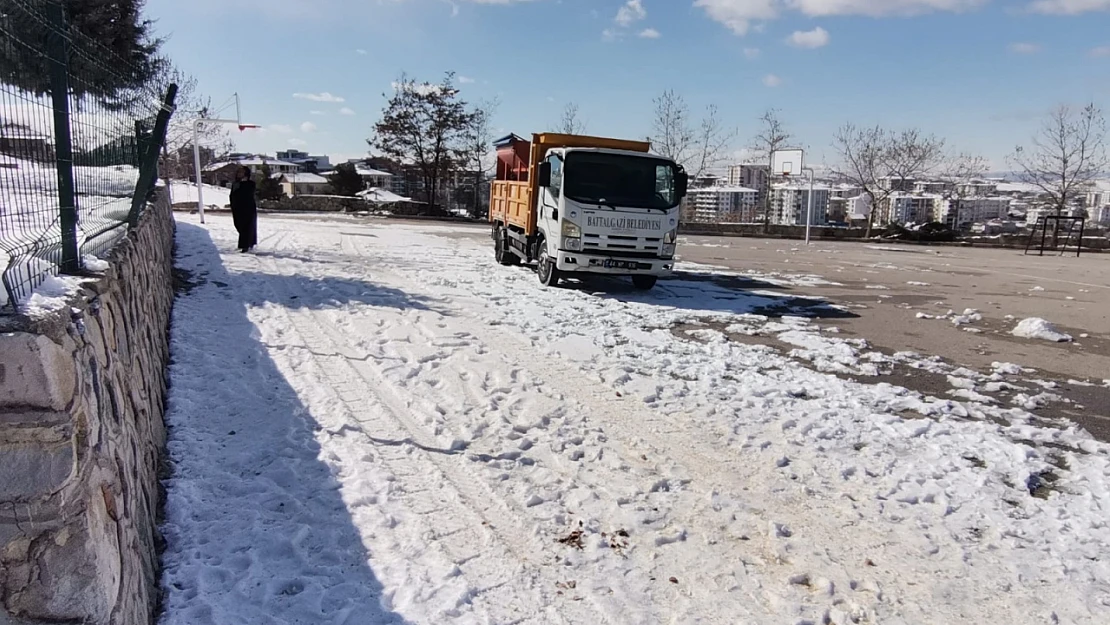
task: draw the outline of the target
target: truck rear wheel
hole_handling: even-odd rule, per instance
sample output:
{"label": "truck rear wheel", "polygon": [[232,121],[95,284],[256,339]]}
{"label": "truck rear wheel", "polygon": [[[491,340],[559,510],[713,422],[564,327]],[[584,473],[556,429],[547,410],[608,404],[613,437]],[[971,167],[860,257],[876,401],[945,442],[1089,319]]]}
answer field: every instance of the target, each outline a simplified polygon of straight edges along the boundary
{"label": "truck rear wheel", "polygon": [[502,228],[498,228],[494,236],[495,244],[495,258],[498,263],[505,266],[510,266],[519,264],[520,258],[514,253],[510,249],[507,232]]}
{"label": "truck rear wheel", "polygon": [[558,286],[561,276],[554,260],[548,254],[546,241],[541,240],[538,242],[539,250],[539,254],[537,262],[537,275],[542,285],[550,287],[554,287]]}
{"label": "truck rear wheel", "polygon": [[633,285],[638,289],[647,291],[655,287],[658,279],[657,276],[645,275],[634,275],[632,278]]}

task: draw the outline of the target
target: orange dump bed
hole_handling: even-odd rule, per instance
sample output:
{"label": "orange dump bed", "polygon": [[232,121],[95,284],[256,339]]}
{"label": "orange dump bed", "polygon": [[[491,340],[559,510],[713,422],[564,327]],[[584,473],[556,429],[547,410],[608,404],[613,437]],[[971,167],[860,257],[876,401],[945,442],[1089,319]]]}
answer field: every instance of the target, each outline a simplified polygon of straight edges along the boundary
{"label": "orange dump bed", "polygon": [[632,141],[608,138],[550,133],[534,134],[530,142],[515,135],[510,135],[493,143],[497,149],[497,173],[491,189],[490,221],[517,227],[530,236],[536,232],[537,216],[533,199],[538,191],[535,179],[535,170],[549,149],[556,148],[596,148],[622,150],[647,153],[650,149],[650,143],[642,141]]}

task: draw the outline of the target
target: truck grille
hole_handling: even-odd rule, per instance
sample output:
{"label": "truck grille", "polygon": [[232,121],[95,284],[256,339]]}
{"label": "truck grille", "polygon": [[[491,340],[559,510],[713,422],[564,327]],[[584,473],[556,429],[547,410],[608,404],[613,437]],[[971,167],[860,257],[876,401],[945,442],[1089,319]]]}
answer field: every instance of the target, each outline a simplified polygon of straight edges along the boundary
{"label": "truck grille", "polygon": [[647,258],[654,257],[658,255],[661,242],[661,238],[655,237],[642,237],[619,235],[602,235],[585,233],[583,240],[583,251],[626,257]]}

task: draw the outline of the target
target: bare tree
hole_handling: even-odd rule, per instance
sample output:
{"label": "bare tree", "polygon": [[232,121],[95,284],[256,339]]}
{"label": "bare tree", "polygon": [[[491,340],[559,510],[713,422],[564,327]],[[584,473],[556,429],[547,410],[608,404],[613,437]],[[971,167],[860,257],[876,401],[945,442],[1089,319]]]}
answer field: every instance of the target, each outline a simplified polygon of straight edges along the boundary
{"label": "bare tree", "polygon": [[682,165],[695,180],[723,161],[736,135],[735,130],[725,127],[720,120],[717,107],[713,105],[707,106],[705,114],[695,127],[690,118],[689,109],[683,97],[673,90],[668,90],[655,99],[655,117],[653,121],[653,137],[649,139],[657,153]]}
{"label": "bare tree", "polygon": [[463,132],[460,158],[473,173],[474,181],[471,215],[476,218],[481,215],[481,195],[480,190],[488,174],[493,168],[494,161],[490,158],[494,139],[491,121],[499,102],[495,99],[481,102],[471,111],[470,122]]}
{"label": "bare tree", "polygon": [[563,110],[562,115],[556,127],[557,131],[562,134],[581,135],[586,132],[586,124],[580,117],[579,106],[575,103],[571,102],[566,104]]}
{"label": "bare tree", "polygon": [[903,189],[908,181],[935,170],[942,161],[944,141],[915,129],[893,132],[878,126],[862,128],[849,123],[839,128],[834,138],[833,146],[840,155],[841,163],[834,171],[838,177],[861,188],[870,201],[871,209],[868,216],[866,236],[871,237],[875,212],[880,210],[894,192]]}
{"label": "bare tree", "polygon": [[718,108],[712,104],[707,106],[705,115],[702,119],[696,132],[694,149],[689,163],[695,173],[695,177],[699,177],[709,170],[723,162],[730,146],[736,138],[736,131],[723,126],[718,116]]}
{"label": "bare tree", "polygon": [[909,181],[934,172],[943,164],[945,141],[932,135],[927,135],[914,128],[890,134],[890,179],[899,181],[901,189]]}
{"label": "bare tree", "polygon": [[689,109],[681,95],[672,90],[667,90],[654,100],[655,108],[651,140],[657,153],[664,157],[680,163],[685,161],[695,141],[694,134],[689,121]]}
{"label": "bare tree", "polygon": [[773,174],[771,161],[773,153],[786,147],[793,138],[792,134],[787,130],[781,119],[779,110],[772,108],[764,112],[759,118],[760,132],[753,138],[751,149],[754,154],[766,161],[768,165],[766,181],[766,189],[761,189],[764,226],[765,231],[769,229],[771,208],[771,179]]}
{"label": "bare tree", "polygon": [[939,179],[946,184],[941,194],[947,202],[954,203],[957,212],[955,225],[959,226],[959,213],[962,201],[967,195],[964,191],[969,184],[985,177],[990,162],[983,156],[965,152],[948,155],[940,167],[938,175]]}
{"label": "bare tree", "polygon": [[[172,179],[186,179],[194,172],[193,125],[195,119],[214,116],[211,99],[200,93],[197,79],[168,64],[160,79],[160,84],[176,83],[179,87],[174,114],[170,119],[160,165],[160,175]],[[214,124],[202,124],[198,129],[197,136],[201,149],[201,167],[210,164],[213,160],[234,150],[234,143],[226,126]]]}
{"label": "bare tree", "polygon": [[1067,211],[1069,203],[1087,186],[1106,170],[1109,164],[1106,146],[1106,124],[1101,110],[1095,104],[1091,103],[1080,109],[1062,105],[1053,110],[1033,139],[1030,149],[1019,145],[1008,161],[1015,167],[1022,181],[1034,185],[1048,196],[1057,216]]}

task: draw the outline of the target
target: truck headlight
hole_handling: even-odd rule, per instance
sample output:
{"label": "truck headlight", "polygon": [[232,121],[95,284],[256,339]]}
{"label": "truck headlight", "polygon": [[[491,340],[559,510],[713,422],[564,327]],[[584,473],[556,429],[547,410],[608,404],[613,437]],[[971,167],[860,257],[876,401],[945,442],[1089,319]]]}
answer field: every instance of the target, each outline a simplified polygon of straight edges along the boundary
{"label": "truck headlight", "polygon": [[663,240],[664,244],[672,244],[672,245],[676,242],[677,234],[677,228],[666,233]]}
{"label": "truck headlight", "polygon": [[563,242],[562,248],[569,251],[581,251],[581,238],[564,237]]}
{"label": "truck headlight", "polygon": [[562,223],[562,236],[572,238],[581,238],[581,228],[576,224],[572,222],[564,220]]}
{"label": "truck headlight", "polygon": [[662,256],[667,257],[673,257],[676,248],[675,244],[671,243],[672,244],[663,244],[661,252]]}

